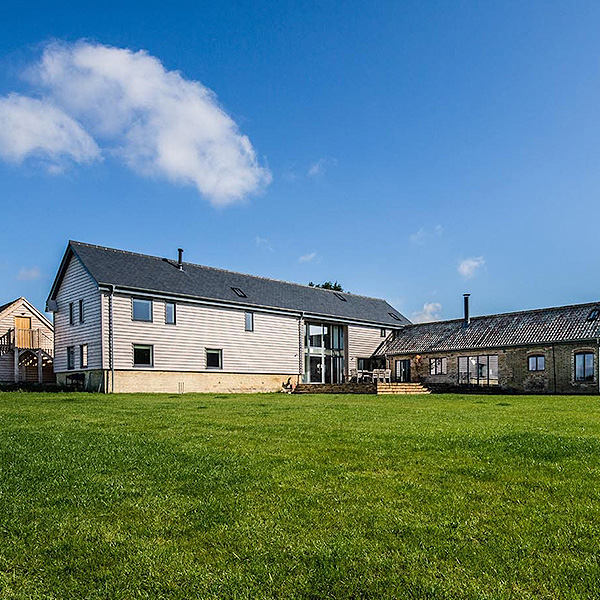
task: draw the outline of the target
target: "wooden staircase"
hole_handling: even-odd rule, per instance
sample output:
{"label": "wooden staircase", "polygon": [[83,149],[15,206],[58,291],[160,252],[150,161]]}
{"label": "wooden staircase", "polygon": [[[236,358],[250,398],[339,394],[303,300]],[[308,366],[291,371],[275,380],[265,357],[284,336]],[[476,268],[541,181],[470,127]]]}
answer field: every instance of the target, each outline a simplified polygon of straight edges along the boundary
{"label": "wooden staircase", "polygon": [[431,391],[420,383],[397,383],[377,382],[377,395],[408,395],[431,394]]}

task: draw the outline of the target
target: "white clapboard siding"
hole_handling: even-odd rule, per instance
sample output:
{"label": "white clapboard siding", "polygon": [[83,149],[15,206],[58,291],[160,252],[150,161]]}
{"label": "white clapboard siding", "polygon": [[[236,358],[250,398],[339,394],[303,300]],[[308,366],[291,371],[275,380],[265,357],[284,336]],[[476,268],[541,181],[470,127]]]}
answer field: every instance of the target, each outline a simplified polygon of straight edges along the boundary
{"label": "white clapboard siding", "polygon": [[[54,369],[56,373],[67,371],[67,347],[75,346],[75,359],[74,368],[80,371],[80,345],[88,344],[88,369],[100,369],[102,364],[101,331],[101,295],[94,281],[76,256],[72,256],[56,298],[58,305],[58,311],[54,313],[55,335],[55,348]],[[79,322],[79,299],[84,299],[84,323]],[[74,325],[69,324],[69,305],[72,301],[74,305]]]}
{"label": "white clapboard siding", "polygon": [[[41,319],[36,312],[31,310],[27,304],[21,298],[5,310],[0,317],[0,335],[4,335],[10,329],[15,328],[15,317],[22,316],[31,318],[31,325],[32,329],[42,329],[51,340],[53,336],[53,331],[46,321]],[[14,354],[12,351],[0,356],[0,382],[14,382]]]}
{"label": "white clapboard siding", "polygon": [[357,369],[357,357],[363,358],[370,357],[385,338],[381,336],[381,327],[372,327],[349,325],[348,330],[348,369]]}
{"label": "white clapboard siding", "polygon": [[[213,307],[181,302],[176,302],[176,325],[165,324],[165,303],[161,300],[153,300],[153,323],[132,321],[131,297],[115,294],[113,302],[113,326],[115,362],[114,366],[116,370],[133,368],[133,344],[145,344],[154,346],[154,370],[165,371],[206,371],[205,349],[223,349],[223,371],[236,373],[295,374],[299,373],[299,319],[294,317],[254,311],[254,332],[245,332],[245,311],[241,309]],[[103,297],[104,339],[104,368],[109,369],[109,297],[106,293]]]}

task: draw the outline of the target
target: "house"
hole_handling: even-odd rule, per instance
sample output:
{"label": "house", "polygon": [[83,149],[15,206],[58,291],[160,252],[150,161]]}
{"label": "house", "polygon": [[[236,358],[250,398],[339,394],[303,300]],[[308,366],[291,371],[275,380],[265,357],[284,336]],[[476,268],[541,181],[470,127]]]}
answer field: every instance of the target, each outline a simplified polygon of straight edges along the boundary
{"label": "house", "polygon": [[71,241],[68,245],[47,301],[47,309],[54,313],[55,337],[55,370],[59,384],[76,375],[84,379],[86,389],[121,392],[176,392],[265,391],[280,390],[283,383],[339,383],[345,381],[361,360],[368,360],[386,336],[410,322],[384,300],[279,281],[183,262],[181,249],[177,260],[144,255]]}
{"label": "house", "polygon": [[463,319],[408,325],[387,338],[374,353],[375,358],[384,359],[398,382],[419,382],[436,391],[446,391],[470,388],[530,393],[576,393],[595,394],[599,393],[598,354],[600,339],[600,303],[581,304],[469,318],[469,295],[465,294],[465,313]]}
{"label": "house", "polygon": [[47,383],[54,382],[53,364],[53,326],[48,319],[29,302],[22,297],[13,301],[0,306],[0,384],[29,383]]}

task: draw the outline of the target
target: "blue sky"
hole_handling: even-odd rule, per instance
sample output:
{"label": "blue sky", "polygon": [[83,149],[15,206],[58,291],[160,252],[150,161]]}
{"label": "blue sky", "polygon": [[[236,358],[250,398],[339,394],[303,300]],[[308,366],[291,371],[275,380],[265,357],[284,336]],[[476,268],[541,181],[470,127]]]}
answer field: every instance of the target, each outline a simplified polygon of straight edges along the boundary
{"label": "blue sky", "polygon": [[[0,303],[22,295],[42,307],[68,238],[173,258],[181,245],[188,261],[303,283],[336,279],[351,292],[386,298],[409,318],[460,317],[463,292],[471,292],[474,315],[597,300],[600,254],[598,243],[600,172],[600,3],[470,2],[185,3],[125,3],[108,1],[101,3],[6,3],[0,25],[0,97],[50,103],[80,128],[77,149],[51,158],[39,152],[15,156],[11,136],[5,135],[4,160],[0,160],[0,281]],[[87,106],[75,106],[68,77],[40,83],[39,61],[53,40],[68,62],[83,38],[90,48],[142,50],[162,63],[165,72],[179,71],[182,89],[194,80],[215,93],[225,122],[216,139],[232,167],[226,174],[246,178],[236,185],[201,174],[203,157],[182,155],[177,177],[156,160],[134,168],[123,159],[123,131],[106,133]],[[230,158],[244,135],[255,155]],[[13,110],[10,118],[30,121],[31,112]],[[199,109],[217,109],[210,96]],[[164,105],[157,114],[169,121]]]}

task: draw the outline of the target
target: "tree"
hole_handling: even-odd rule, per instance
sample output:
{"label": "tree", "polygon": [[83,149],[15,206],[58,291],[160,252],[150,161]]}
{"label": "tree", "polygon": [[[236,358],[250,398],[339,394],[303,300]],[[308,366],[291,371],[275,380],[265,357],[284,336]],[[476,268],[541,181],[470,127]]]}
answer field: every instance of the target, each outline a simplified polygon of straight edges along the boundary
{"label": "tree", "polygon": [[311,287],[315,287],[325,289],[341,292],[344,291],[343,287],[336,280],[335,282],[327,281],[323,283],[319,284],[315,284],[314,282],[310,281],[308,285]]}

